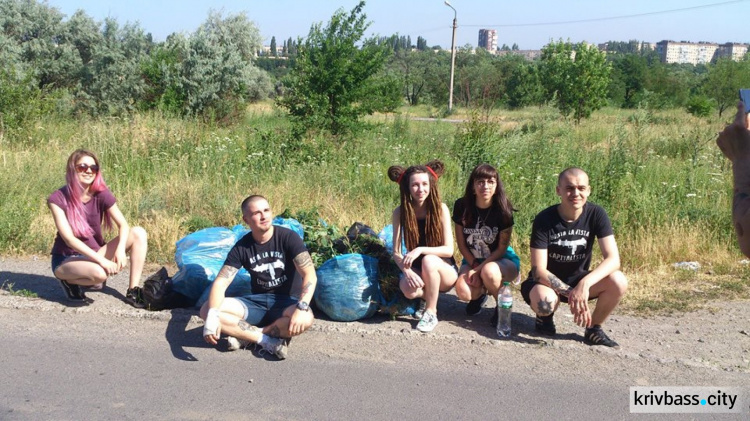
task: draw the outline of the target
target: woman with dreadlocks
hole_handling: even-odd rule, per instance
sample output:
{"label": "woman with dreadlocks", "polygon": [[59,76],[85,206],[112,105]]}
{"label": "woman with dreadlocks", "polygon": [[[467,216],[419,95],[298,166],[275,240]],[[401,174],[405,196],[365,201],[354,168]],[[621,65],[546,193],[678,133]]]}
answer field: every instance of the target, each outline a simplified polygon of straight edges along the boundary
{"label": "woman with dreadlocks", "polygon": [[[388,171],[389,178],[400,185],[400,205],[392,212],[394,260],[403,274],[399,285],[401,290],[408,299],[421,298],[424,307],[420,306],[418,330],[422,332],[430,332],[438,325],[437,306],[438,294],[449,290],[454,286],[458,273],[453,257],[454,247],[449,208],[440,200],[437,182],[445,170],[442,162],[435,160],[423,165],[412,166],[406,169],[400,166],[391,166]],[[402,255],[402,237],[405,241],[407,253]]]}

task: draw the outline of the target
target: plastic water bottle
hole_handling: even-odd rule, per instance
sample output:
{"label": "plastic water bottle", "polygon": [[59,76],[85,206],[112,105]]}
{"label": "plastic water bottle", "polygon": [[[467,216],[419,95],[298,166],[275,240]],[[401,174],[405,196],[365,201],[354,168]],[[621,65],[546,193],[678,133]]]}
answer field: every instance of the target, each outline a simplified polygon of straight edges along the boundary
{"label": "plastic water bottle", "polygon": [[509,282],[503,282],[501,289],[498,295],[498,314],[497,333],[500,338],[507,338],[511,336],[511,317],[512,313],[513,297]]}

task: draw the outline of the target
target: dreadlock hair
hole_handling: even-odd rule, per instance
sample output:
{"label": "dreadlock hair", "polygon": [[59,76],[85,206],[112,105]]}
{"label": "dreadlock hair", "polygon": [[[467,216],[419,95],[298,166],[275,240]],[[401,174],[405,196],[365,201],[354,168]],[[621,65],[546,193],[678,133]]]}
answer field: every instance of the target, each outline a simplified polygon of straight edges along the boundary
{"label": "dreadlock hair", "polygon": [[388,175],[391,180],[400,184],[400,221],[407,249],[412,250],[418,246],[419,240],[419,233],[416,216],[412,202],[410,190],[410,179],[413,174],[427,173],[430,184],[430,192],[425,202],[426,210],[426,218],[425,222],[426,228],[426,243],[428,247],[437,247],[443,245],[444,235],[440,217],[441,209],[441,201],[438,189],[438,179],[444,172],[444,164],[438,160],[433,160],[424,165],[411,166],[406,169],[400,166],[391,166],[388,170]]}
{"label": "dreadlock hair", "polygon": [[469,227],[475,225],[475,214],[477,213],[476,200],[476,195],[474,189],[474,184],[476,180],[493,179],[496,181],[496,190],[491,200],[491,205],[490,209],[499,209],[501,213],[504,224],[509,224],[512,218],[512,212],[516,211],[507,196],[502,182],[496,169],[492,166],[488,164],[479,164],[472,171],[466,186],[463,200],[464,202],[464,212],[462,216],[463,227]]}
{"label": "dreadlock hair", "polygon": [[[91,157],[100,169],[95,175],[95,177],[89,189],[91,195],[104,191],[107,187],[103,179],[101,168],[98,158],[93,152],[83,149],[77,149],[69,157],[67,162],[66,177],[66,185],[67,189],[64,190],[64,196],[66,200],[66,207],[65,212],[73,233],[77,237],[84,237],[93,235],[93,228],[88,225],[82,200],[84,189],[79,180],[77,175],[76,164],[82,157],[87,156]],[[111,229],[113,225],[109,214],[105,213],[103,220],[104,225],[106,229]]]}

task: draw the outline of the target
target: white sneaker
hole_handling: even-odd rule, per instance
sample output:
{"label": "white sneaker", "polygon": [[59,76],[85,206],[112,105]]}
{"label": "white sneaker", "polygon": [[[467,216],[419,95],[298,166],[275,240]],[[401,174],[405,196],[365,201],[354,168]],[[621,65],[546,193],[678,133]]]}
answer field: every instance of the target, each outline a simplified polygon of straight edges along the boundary
{"label": "white sneaker", "polygon": [[281,360],[286,359],[288,351],[288,342],[286,339],[280,338],[269,337],[269,340],[263,344],[259,344],[261,348],[260,354],[265,352],[270,353],[274,355]]}
{"label": "white sneaker", "polygon": [[237,350],[246,348],[251,342],[247,340],[239,339],[228,335],[227,339],[228,347],[228,351],[237,351]]}
{"label": "white sneaker", "polygon": [[426,333],[433,331],[438,324],[438,319],[436,315],[428,311],[425,311],[416,328],[421,332]]}

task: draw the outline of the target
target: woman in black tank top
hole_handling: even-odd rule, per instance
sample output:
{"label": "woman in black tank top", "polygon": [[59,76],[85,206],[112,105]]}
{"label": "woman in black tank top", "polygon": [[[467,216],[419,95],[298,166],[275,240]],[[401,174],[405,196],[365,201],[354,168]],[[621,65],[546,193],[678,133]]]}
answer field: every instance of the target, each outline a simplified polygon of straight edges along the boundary
{"label": "woman in black tank top", "polygon": [[[416,328],[423,332],[430,332],[438,325],[437,308],[438,293],[450,290],[457,280],[457,270],[453,259],[454,245],[451,227],[450,213],[447,206],[441,202],[437,182],[445,169],[441,161],[432,161],[425,165],[412,166],[406,169],[399,166],[393,166],[388,169],[389,178],[400,185],[400,206],[393,211],[393,228],[394,260],[403,273],[399,286],[404,295],[410,299],[419,298],[423,300],[424,311],[419,316],[420,320]],[[402,256],[401,249],[402,237],[405,241],[408,253]]]}

